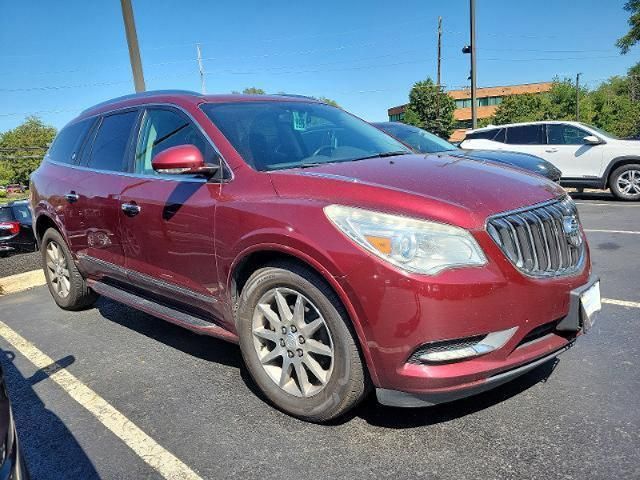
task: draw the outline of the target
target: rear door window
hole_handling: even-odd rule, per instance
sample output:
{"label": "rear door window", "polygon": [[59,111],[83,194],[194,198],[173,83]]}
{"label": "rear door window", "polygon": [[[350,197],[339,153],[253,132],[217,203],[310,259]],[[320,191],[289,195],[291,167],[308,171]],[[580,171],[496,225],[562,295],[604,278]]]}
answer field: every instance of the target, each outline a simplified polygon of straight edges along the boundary
{"label": "rear door window", "polygon": [[506,144],[527,145],[538,145],[545,144],[543,130],[545,125],[539,124],[533,125],[526,125],[510,127],[507,128],[506,137]]}
{"label": "rear door window", "polygon": [[128,163],[126,157],[132,130],[138,115],[138,110],[121,113],[108,115],[103,118],[94,139],[88,158],[88,167],[99,170],[116,171],[126,171]]}
{"label": "rear door window", "polygon": [[171,109],[148,109],[145,114],[137,145],[135,159],[135,173],[152,174],[158,173],[152,168],[152,160],[159,153],[169,148],[181,145],[193,145],[200,150],[206,163],[214,154],[212,147],[187,116]]}
{"label": "rear door window", "polygon": [[61,163],[72,164],[77,163],[78,155],[88,131],[89,131],[95,120],[92,118],[69,125],[63,128],[56,137],[51,147],[48,152],[48,159]]}

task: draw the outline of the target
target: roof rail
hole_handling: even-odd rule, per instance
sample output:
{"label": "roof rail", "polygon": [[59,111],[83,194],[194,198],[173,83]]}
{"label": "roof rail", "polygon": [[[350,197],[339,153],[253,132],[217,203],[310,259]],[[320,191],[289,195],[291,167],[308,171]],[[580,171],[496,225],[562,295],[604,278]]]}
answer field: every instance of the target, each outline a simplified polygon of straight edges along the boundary
{"label": "roof rail", "polygon": [[307,99],[318,100],[317,98],[311,96],[298,94],[282,93],[277,93],[276,96],[280,96],[298,98],[303,98]]}
{"label": "roof rail", "polygon": [[156,90],[148,91],[125,95],[104,101],[94,105],[82,111],[82,114],[93,110],[97,108],[121,101],[132,99],[150,97],[160,95],[173,95],[177,94],[201,97],[201,94],[197,92],[188,90],[169,89],[167,90]]}

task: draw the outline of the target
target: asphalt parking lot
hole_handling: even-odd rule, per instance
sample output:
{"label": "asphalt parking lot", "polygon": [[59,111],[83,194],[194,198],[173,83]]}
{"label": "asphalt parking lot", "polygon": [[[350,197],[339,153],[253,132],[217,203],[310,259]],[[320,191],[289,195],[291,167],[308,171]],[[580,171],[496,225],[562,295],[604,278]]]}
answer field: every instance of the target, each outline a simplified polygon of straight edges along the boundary
{"label": "asphalt parking lot", "polygon": [[[159,468],[106,427],[100,411],[89,412],[52,378],[63,369],[121,413],[111,420],[132,423],[189,469],[183,477],[215,479],[224,477],[313,479],[322,478],[555,478],[578,479],[640,478],[640,261],[640,204],[620,203],[605,194],[575,195],[591,247],[594,270],[602,279],[602,296],[608,300],[594,328],[554,364],[546,364],[511,383],[487,393],[439,407],[407,410],[378,406],[372,398],[336,424],[321,426],[299,422],[272,408],[260,397],[243,367],[238,347],[212,338],[202,337],[103,298],[94,309],[74,314],[57,309],[45,286],[0,298],[0,321],[28,342],[19,351],[0,334],[0,346],[19,436],[34,479],[155,478],[182,478],[178,470]],[[20,351],[41,351],[56,363],[50,366],[35,364]]]}

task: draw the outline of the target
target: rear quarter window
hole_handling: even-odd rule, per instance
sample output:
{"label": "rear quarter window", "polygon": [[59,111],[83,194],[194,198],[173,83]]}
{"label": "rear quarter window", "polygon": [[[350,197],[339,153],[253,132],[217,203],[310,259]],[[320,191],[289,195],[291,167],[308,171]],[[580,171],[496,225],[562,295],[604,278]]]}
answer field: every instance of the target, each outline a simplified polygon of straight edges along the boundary
{"label": "rear quarter window", "polygon": [[56,137],[48,153],[48,159],[62,163],[71,164],[75,164],[87,133],[93,124],[95,119],[88,119],[67,126],[62,129]]}
{"label": "rear quarter window", "polygon": [[496,129],[492,129],[490,130],[485,130],[470,132],[465,135],[465,140],[471,140],[482,139],[491,140],[495,137],[498,130]]}

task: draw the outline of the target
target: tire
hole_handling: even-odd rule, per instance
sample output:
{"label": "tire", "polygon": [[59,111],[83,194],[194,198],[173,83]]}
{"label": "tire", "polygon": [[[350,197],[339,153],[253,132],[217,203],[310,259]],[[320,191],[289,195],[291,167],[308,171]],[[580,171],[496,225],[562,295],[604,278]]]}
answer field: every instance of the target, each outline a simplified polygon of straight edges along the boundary
{"label": "tire", "polygon": [[[254,381],[270,402],[281,410],[302,420],[321,423],[339,417],[357,405],[367,393],[368,381],[356,338],[346,313],[337,296],[321,277],[309,269],[291,262],[276,262],[259,269],[251,275],[241,293],[237,316],[240,345],[245,364]],[[284,300],[291,318],[284,320],[278,295]],[[304,308],[295,309],[299,298]],[[272,311],[265,316],[264,304]],[[285,335],[282,326],[288,331]]]}
{"label": "tire", "polygon": [[51,227],[45,232],[41,244],[42,265],[49,290],[58,306],[66,310],[82,310],[91,307],[99,296],[88,287],[86,282],[78,270],[67,245],[60,233]]}
{"label": "tire", "polygon": [[617,199],[628,201],[635,201],[640,200],[640,164],[628,164],[617,168],[611,173],[609,184],[611,191]]}

